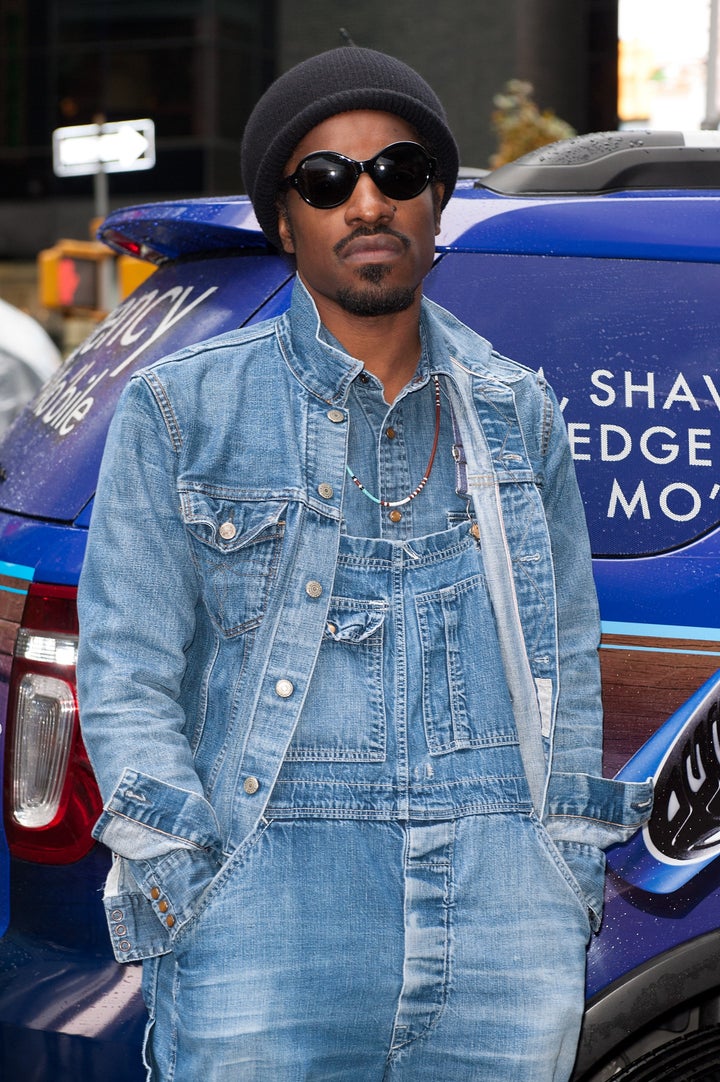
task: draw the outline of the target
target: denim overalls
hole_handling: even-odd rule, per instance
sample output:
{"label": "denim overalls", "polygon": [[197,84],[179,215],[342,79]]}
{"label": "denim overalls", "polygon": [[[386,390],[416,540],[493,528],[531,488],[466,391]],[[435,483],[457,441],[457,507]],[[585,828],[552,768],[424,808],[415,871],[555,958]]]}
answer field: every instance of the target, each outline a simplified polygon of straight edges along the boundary
{"label": "denim overalls", "polygon": [[[259,831],[226,873],[189,936],[159,963],[159,980],[149,993],[164,1024],[154,1040],[158,1078],[306,1082],[425,1082],[565,1080],[571,1068],[582,1006],[584,952],[589,930],[586,904],[533,815],[485,577],[478,527],[451,489],[455,474],[445,445],[431,494],[414,508],[419,524],[460,520],[437,533],[402,541],[343,535],[325,631],[310,689]],[[356,523],[369,521],[355,498]],[[442,434],[447,445],[450,426],[445,414]],[[363,477],[373,472],[364,457]],[[208,973],[223,974],[208,986]]]}

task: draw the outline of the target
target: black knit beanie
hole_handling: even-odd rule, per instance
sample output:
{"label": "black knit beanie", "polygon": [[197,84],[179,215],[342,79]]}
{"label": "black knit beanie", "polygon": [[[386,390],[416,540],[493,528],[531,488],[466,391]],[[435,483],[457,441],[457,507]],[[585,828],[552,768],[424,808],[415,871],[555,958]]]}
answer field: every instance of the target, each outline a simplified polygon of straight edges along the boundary
{"label": "black knit beanie", "polygon": [[278,78],[258,101],[248,121],[242,141],[241,160],[243,183],[252,202],[255,214],[267,238],[281,248],[277,225],[277,196],[279,183],[288,159],[302,138],[323,120],[346,111],[366,109],[388,112],[400,117],[414,127],[419,137],[439,162],[436,179],[444,184],[443,208],[451,196],[458,174],[458,151],[441,103],[427,82],[416,72],[402,61],[375,50],[353,46],[344,46],[323,53],[302,62]]}

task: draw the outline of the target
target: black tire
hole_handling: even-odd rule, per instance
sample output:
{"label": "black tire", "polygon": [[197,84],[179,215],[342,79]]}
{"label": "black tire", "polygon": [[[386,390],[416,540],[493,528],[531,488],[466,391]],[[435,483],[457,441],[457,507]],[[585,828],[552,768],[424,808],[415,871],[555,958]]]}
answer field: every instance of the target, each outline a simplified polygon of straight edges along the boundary
{"label": "black tire", "polygon": [[642,1057],[634,1063],[612,1077],[612,1082],[720,1082],[720,1024],[690,1033],[663,1045]]}

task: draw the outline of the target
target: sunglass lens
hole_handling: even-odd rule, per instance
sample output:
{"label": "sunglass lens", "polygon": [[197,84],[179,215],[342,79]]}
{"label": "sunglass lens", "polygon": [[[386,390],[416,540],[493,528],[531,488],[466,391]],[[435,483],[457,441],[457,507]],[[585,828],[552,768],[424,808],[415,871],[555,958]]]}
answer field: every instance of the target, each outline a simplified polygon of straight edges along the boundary
{"label": "sunglass lens", "polygon": [[420,146],[410,143],[393,145],[385,152],[377,157],[372,171],[374,180],[385,195],[392,199],[404,200],[413,198],[421,193],[427,185],[432,175],[433,161]]}
{"label": "sunglass lens", "polygon": [[362,170],[366,169],[379,189],[391,200],[409,200],[420,194],[433,177],[435,162],[420,145],[410,142],[399,142],[391,145],[368,162],[360,163],[332,151],[312,153],[301,161],[290,181],[305,201],[316,208],[329,209],[339,206],[350,197]]}
{"label": "sunglass lens", "polygon": [[327,209],[340,205],[350,196],[355,182],[355,173],[350,163],[332,154],[314,154],[304,160],[297,171],[297,187],[303,198],[314,207]]}

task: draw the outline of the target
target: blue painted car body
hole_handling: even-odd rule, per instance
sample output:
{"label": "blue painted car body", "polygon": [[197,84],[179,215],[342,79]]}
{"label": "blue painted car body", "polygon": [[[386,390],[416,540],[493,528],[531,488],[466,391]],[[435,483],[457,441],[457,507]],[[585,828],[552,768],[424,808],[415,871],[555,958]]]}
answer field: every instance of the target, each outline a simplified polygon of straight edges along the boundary
{"label": "blue painted car body", "polygon": [[[603,671],[607,720],[606,772],[613,775],[646,748],[637,768],[645,777],[659,769],[686,721],[677,716],[720,667],[720,433],[720,251],[720,194],[710,191],[623,192],[598,196],[503,196],[463,180],[447,210],[426,292],[477,329],[503,353],[545,372],[561,400],[570,432],[590,526],[603,622]],[[15,423],[0,445],[0,560],[10,567],[30,567],[35,581],[71,588],[77,584],[104,438],[117,398],[131,372],[187,343],[274,315],[287,307],[293,267],[266,248],[246,199],[239,197],[129,208],[109,216],[100,233],[116,251],[130,251],[159,264],[152,276],[106,318]],[[143,1077],[139,1050],[143,1025],[138,968],[112,962],[99,897],[109,855],[97,845],[72,863],[0,857],[0,962],[0,1077],[59,1082],[135,1082]],[[675,974],[693,996],[709,992],[720,979],[698,973],[692,950],[716,951],[720,918],[720,863],[714,838],[707,836],[701,857],[686,859],[681,883],[662,891],[665,864],[657,860],[652,881],[632,869],[646,857],[611,856],[604,925],[589,949],[587,1028],[577,1076],[587,1073],[633,1031],[634,1021],[618,1017],[647,990],[648,972]],[[659,1006],[638,1008],[638,1024],[677,1005],[669,994]]]}

